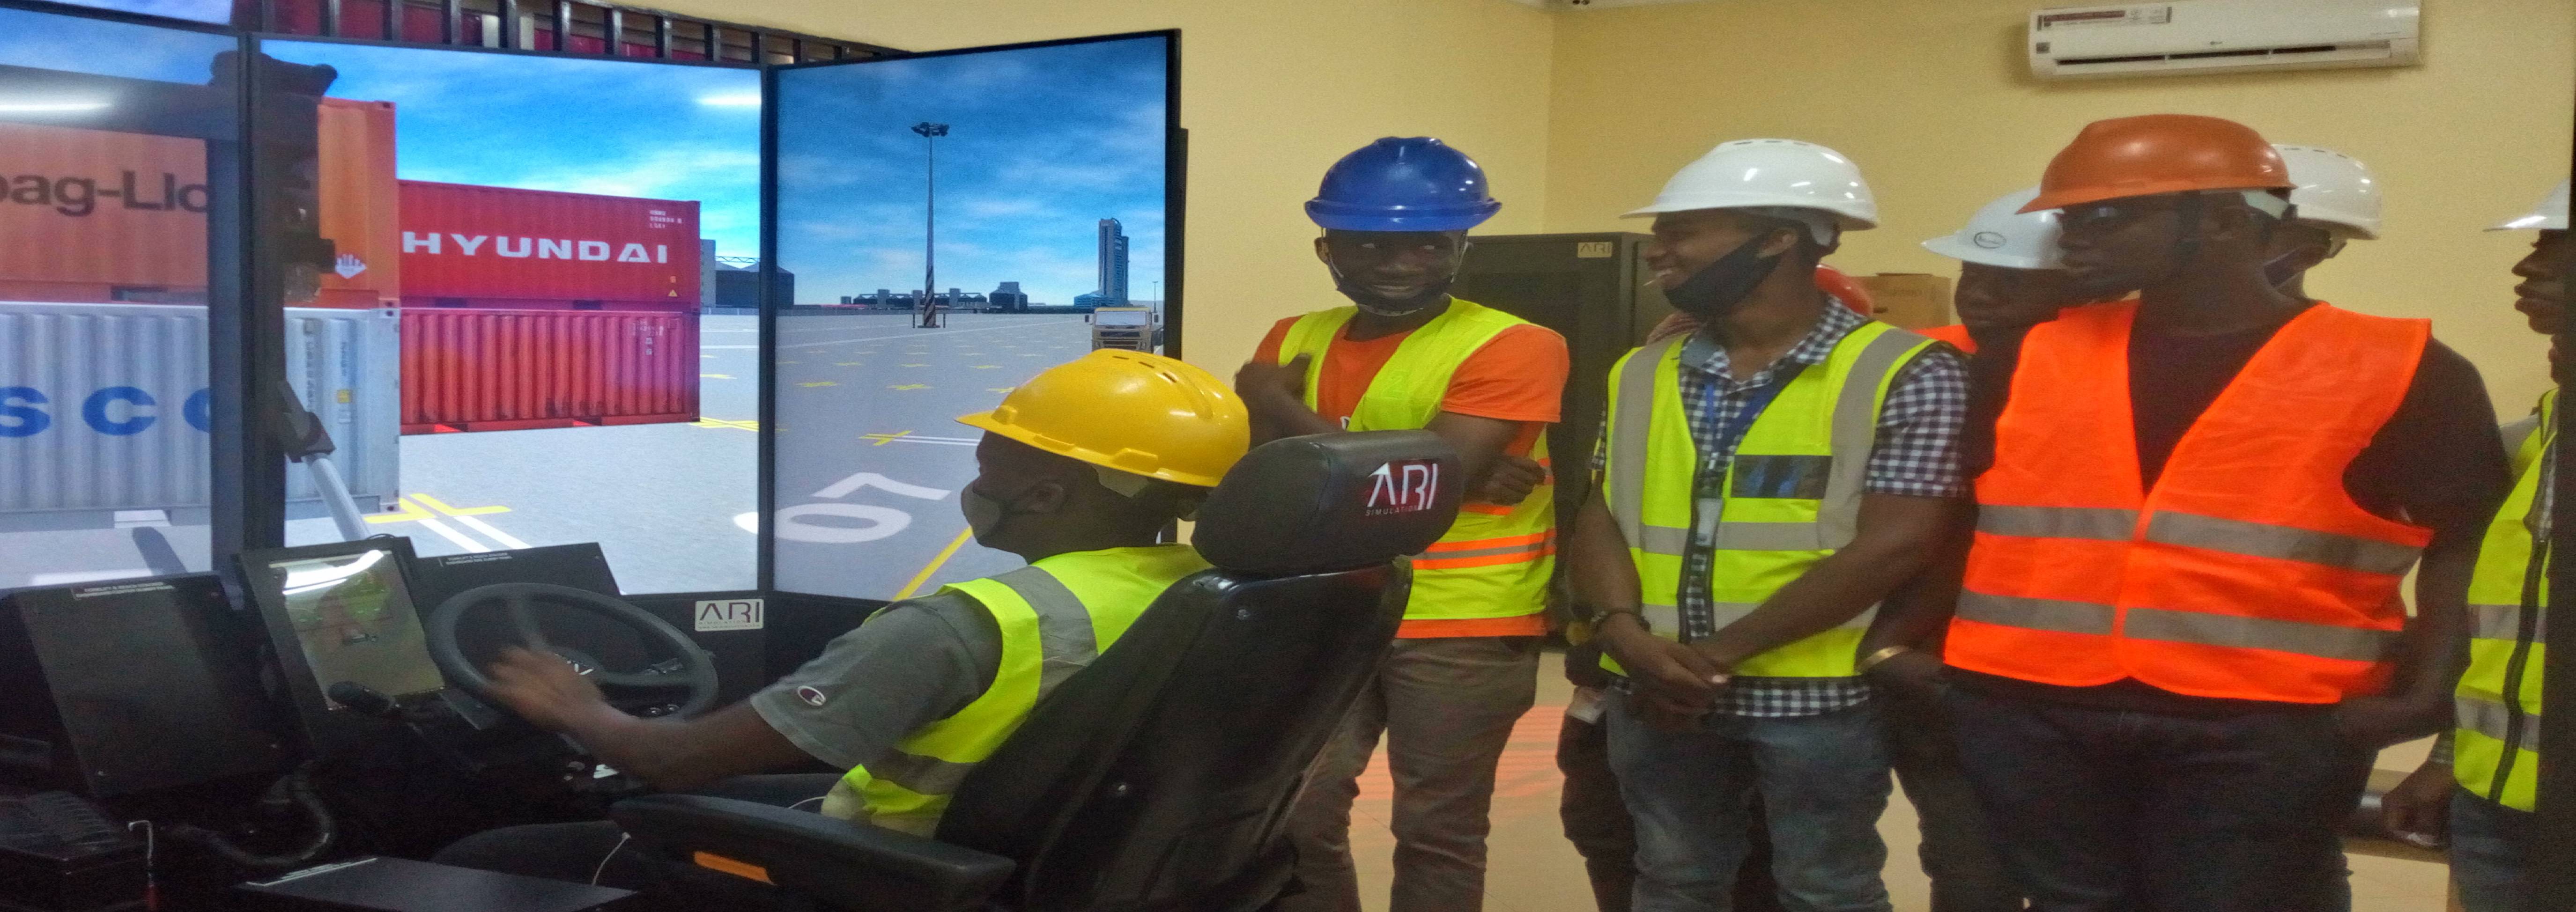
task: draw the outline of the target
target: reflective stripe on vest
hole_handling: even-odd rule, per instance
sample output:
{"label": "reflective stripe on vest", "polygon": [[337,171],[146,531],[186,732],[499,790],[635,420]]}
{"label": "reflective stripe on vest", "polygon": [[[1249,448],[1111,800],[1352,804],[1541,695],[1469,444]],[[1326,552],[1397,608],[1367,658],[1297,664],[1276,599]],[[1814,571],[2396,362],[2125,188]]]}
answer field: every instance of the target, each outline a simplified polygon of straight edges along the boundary
{"label": "reflective stripe on vest", "polygon": [[[1554,484],[1551,477],[1516,506],[1464,503],[1452,527],[1437,543],[1413,560],[1413,585],[1405,616],[1409,620],[1455,620],[1520,617],[1544,611],[1547,586],[1554,570],[1555,538]],[[1420,429],[1437,416],[1456,370],[1496,336],[1528,321],[1466,300],[1454,299],[1443,313],[1407,335],[1371,380],[1344,428],[1349,431]],[[1278,350],[1279,363],[1288,364],[1301,354],[1310,358],[1304,390],[1304,404],[1316,409],[1320,381],[1333,344],[1356,314],[1356,308],[1346,307],[1306,314],[1291,325]],[[1545,464],[1551,460],[1542,434],[1528,457]]]}
{"label": "reflective stripe on vest", "polygon": [[2177,443],[2152,491],[2142,491],[2129,390],[2128,346],[2135,301],[2071,309],[2028,332],[1996,435],[1995,465],[1978,480],[1979,519],[1946,658],[1967,670],[2065,686],[2093,686],[2131,678],[2179,694],[2283,702],[2328,703],[2383,687],[2405,618],[2397,587],[2431,536],[2427,529],[2371,514],[2350,499],[2342,474],[2404,397],[2429,335],[2425,322],[2370,317],[2316,304],[2277,330]]}
{"label": "reflective stripe on vest", "polygon": [[[1713,527],[1710,586],[1714,624],[1721,628],[1748,615],[1780,588],[1853,539],[1878,418],[1893,377],[1932,341],[1881,323],[1868,323],[1840,340],[1824,364],[1798,373],[1746,431],[1724,484]],[[1612,369],[1604,495],[1637,567],[1643,594],[1642,616],[1657,635],[1675,640],[1682,629],[1677,605],[1694,513],[1700,456],[1679,397],[1681,335],[1634,350]],[[1747,659],[1736,673],[1766,677],[1851,677],[1859,638],[1876,614],[1874,608],[1832,629]],[[1605,657],[1604,668],[1623,671]]]}
{"label": "reflective stripe on vest", "polygon": [[928,836],[933,832],[949,798],[977,765],[1008,739],[1044,695],[1087,666],[1119,638],[1164,589],[1208,565],[1186,544],[1070,553],[1047,558],[1023,569],[948,587],[970,596],[993,616],[1001,636],[1002,653],[992,685],[966,707],[909,735],[883,754],[851,770],[825,799],[823,813]]}
{"label": "reflective stripe on vest", "polygon": [[2540,489],[2555,458],[2555,389],[2542,397],[2538,430],[2521,441],[2514,461],[2519,470],[2516,485],[2483,536],[2468,594],[2471,613],[2470,663],[2457,688],[2453,768],[2462,787],[2473,794],[2525,812],[2534,809],[2538,774],[2537,736],[2542,712],[2542,687],[2547,635],[2547,587],[2546,547],[2535,548],[2535,533],[2542,519]]}

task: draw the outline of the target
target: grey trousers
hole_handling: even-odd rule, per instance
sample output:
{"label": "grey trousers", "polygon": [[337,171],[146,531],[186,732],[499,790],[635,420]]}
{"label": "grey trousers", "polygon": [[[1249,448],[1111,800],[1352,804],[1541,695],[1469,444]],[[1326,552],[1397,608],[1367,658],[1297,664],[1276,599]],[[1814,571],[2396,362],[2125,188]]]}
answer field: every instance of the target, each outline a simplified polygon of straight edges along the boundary
{"label": "grey trousers", "polygon": [[1539,647],[1533,637],[1400,639],[1316,763],[1289,823],[1302,891],[1279,902],[1281,912],[1359,912],[1361,906],[1348,837],[1351,806],[1358,793],[1357,781],[1383,733],[1395,791],[1391,828],[1397,840],[1390,912],[1477,912],[1482,906],[1490,806],[1498,762],[1515,724],[1534,704]]}

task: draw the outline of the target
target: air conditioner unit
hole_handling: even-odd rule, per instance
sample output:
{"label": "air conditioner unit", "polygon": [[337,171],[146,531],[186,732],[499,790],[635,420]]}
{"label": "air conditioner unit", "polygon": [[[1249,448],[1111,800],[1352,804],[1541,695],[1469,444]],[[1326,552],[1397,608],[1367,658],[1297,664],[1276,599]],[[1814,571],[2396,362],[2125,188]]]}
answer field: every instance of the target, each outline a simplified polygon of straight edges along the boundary
{"label": "air conditioner unit", "polygon": [[2177,0],[2173,2],[2040,9],[2030,14],[2026,47],[2034,76],[2044,79],[2285,69],[2404,66],[2419,62],[2420,3],[2413,0]]}

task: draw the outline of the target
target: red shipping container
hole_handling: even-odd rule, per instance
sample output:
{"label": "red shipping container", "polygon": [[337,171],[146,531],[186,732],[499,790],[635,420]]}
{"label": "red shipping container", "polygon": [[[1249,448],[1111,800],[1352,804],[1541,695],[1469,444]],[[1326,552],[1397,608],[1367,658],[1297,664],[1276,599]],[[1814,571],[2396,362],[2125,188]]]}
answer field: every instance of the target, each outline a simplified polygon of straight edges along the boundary
{"label": "red shipping container", "polygon": [[699,332],[696,312],[524,310],[413,307],[402,310],[402,434],[696,421],[699,417]]}
{"label": "red shipping container", "polygon": [[407,307],[450,305],[568,310],[578,302],[598,302],[591,309],[695,309],[700,303],[699,203],[605,196],[401,180],[402,293]]}
{"label": "red shipping container", "polygon": [[[43,240],[0,245],[0,300],[76,302],[153,301],[202,303],[207,279],[206,215],[210,192],[205,183],[204,142],[173,137],[0,122],[0,238]],[[394,112],[391,103],[325,98],[319,110],[319,227],[341,257],[322,273],[318,298],[289,305],[359,308],[393,307],[399,299],[399,267],[396,251]]]}

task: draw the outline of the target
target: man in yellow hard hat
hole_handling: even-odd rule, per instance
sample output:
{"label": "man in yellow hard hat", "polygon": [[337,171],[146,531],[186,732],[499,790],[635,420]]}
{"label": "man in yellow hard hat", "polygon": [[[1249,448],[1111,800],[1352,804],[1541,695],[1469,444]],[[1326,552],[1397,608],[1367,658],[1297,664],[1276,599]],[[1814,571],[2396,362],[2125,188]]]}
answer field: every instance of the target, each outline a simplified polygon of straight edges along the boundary
{"label": "man in yellow hard hat", "polygon": [[[540,728],[569,735],[600,760],[664,790],[692,789],[736,777],[824,762],[846,775],[759,777],[727,784],[727,796],[812,806],[829,815],[923,835],[932,834],[954,788],[1013,732],[1048,690],[1107,650],[1162,591],[1209,565],[1188,545],[1157,542],[1169,522],[1186,517],[1249,447],[1248,410],[1220,379],[1184,362],[1148,353],[1104,349],[1046,371],[1012,391],[996,410],[958,419],[986,432],[976,452],[980,473],[960,497],[977,543],[1026,558],[1031,566],[890,605],[831,643],[820,657],[735,706],[689,720],[636,718],[608,705],[590,682],[558,658],[512,649],[491,671],[497,699]],[[624,838],[612,822],[514,827],[469,837],[440,855],[444,863],[639,888],[651,880],[641,853],[616,853]],[[1068,625],[1090,637],[1059,636]]]}

